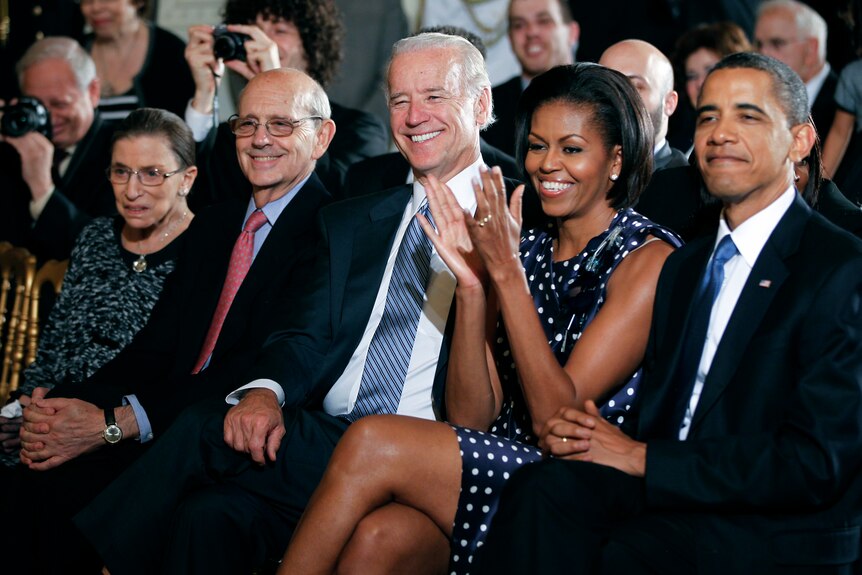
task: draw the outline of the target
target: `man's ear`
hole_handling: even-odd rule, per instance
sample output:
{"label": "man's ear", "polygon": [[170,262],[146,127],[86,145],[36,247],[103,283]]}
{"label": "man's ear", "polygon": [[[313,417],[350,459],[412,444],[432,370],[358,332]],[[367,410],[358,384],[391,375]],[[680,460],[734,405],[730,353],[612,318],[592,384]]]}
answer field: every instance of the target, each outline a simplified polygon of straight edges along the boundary
{"label": "man's ear", "polygon": [[816,130],[810,121],[791,127],[791,132],[793,139],[788,158],[795,164],[808,157],[817,137]]}
{"label": "man's ear", "polygon": [[485,87],[475,103],[476,113],[476,119],[477,125],[481,126],[485,124],[489,119],[492,97],[490,87]]}
{"label": "man's ear", "polygon": [[87,94],[91,101],[93,109],[97,108],[100,100],[100,94],[101,88],[100,81],[98,77],[94,77],[87,87]]}
{"label": "man's ear", "polygon": [[671,90],[665,97],[664,102],[664,114],[669,117],[674,113],[678,105],[679,99],[679,95],[675,90]]}
{"label": "man's ear", "polygon": [[330,119],[322,120],[321,125],[318,129],[315,136],[315,144],[312,153],[312,159],[316,160],[323,156],[327,150],[336,132],[336,126],[333,120]]}
{"label": "man's ear", "polygon": [[574,20],[568,24],[568,44],[570,49],[579,42],[580,32],[580,26],[578,22]]}

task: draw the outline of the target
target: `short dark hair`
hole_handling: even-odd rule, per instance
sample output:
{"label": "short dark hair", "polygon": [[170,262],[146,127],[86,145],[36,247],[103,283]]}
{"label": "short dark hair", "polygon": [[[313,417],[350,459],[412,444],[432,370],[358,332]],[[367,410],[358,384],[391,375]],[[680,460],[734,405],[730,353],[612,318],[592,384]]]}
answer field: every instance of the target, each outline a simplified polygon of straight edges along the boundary
{"label": "short dark hair", "polygon": [[166,110],[153,108],[138,108],[124,118],[112,136],[112,147],[120,140],[143,136],[163,136],[168,142],[171,150],[182,167],[195,166],[195,142],[191,130],[183,120],[173,113]]}
{"label": "short dark hair", "polygon": [[591,63],[578,63],[573,65],[558,66],[534,78],[521,97],[515,121],[516,157],[525,181],[530,182],[524,168],[533,113],[543,105],[554,102],[561,102],[577,106],[583,106],[592,110],[592,125],[601,133],[606,150],[610,150],[617,145],[621,146],[622,166],[618,179],[608,192],[607,199],[614,210],[633,206],[651,177],[653,161],[653,131],[644,104],[628,78],[617,71]]}
{"label": "short dark hair", "polygon": [[707,74],[707,79],[715,72],[722,69],[751,69],[765,72],[771,76],[773,91],[791,127],[808,122],[809,110],[807,93],[804,85],[798,74],[785,64],[774,58],[757,53],[749,52],[730,54],[723,59]]}
{"label": "short dark hair", "polygon": [[344,31],[340,14],[333,0],[228,0],[223,10],[223,18],[226,23],[234,23],[247,24],[254,23],[259,14],[266,19],[281,19],[293,23],[299,31],[308,66],[307,73],[325,87],[334,77],[342,57],[341,48]]}

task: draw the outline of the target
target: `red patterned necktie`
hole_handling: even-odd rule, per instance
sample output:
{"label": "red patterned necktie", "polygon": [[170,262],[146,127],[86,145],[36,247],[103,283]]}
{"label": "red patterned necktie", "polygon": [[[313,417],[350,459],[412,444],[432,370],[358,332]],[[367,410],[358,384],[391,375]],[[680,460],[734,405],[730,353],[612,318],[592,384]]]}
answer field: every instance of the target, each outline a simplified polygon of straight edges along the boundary
{"label": "red patterned necktie", "polygon": [[198,373],[202,370],[213,351],[221,329],[232,302],[250,267],[252,259],[255,233],[268,220],[261,210],[255,210],[248,219],[243,230],[237,240],[232,251],[227,274],[214,315],[198,359],[191,373]]}

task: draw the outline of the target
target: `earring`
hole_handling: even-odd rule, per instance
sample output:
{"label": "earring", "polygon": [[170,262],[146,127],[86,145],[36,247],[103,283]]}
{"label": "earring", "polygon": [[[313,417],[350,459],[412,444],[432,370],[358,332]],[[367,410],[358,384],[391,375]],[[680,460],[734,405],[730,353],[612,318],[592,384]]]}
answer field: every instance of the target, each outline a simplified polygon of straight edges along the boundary
{"label": "earring", "polygon": [[179,197],[186,197],[188,194],[189,190],[185,188],[182,188],[178,190],[178,193]]}
{"label": "earring", "polygon": [[609,177],[611,181],[612,181],[616,182],[618,179],[618,174],[611,174]]}

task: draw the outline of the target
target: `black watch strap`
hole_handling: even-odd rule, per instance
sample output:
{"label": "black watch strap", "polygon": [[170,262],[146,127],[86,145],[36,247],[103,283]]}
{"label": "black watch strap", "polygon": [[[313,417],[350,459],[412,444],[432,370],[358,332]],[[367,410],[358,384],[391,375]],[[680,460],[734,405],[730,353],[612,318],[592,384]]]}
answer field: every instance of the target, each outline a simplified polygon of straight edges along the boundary
{"label": "black watch strap", "polygon": [[104,410],[106,426],[116,425],[116,420],[114,410],[113,408],[109,408]]}

